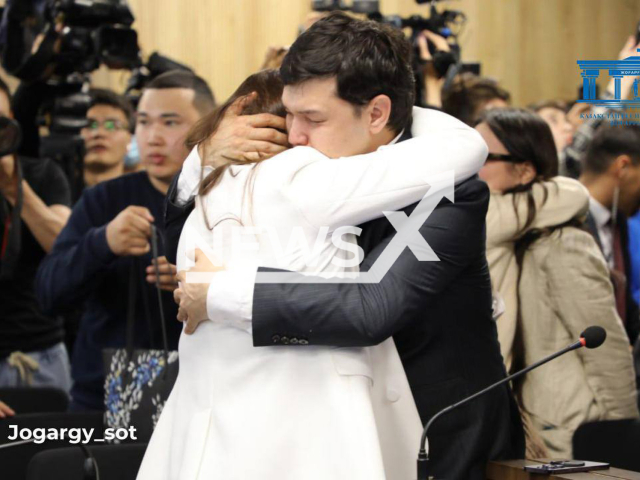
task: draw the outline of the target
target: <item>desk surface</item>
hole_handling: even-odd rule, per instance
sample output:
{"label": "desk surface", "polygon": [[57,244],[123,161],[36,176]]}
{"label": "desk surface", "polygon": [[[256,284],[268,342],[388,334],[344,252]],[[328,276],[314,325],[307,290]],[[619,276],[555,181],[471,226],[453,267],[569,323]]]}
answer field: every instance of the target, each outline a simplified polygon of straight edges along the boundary
{"label": "desk surface", "polygon": [[530,473],[523,470],[524,465],[531,465],[549,463],[550,459],[541,459],[537,460],[519,460],[490,462],[487,468],[486,480],[612,480],[616,479],[621,480],[640,480],[640,473],[614,468],[596,471],[580,473],[543,475]]}

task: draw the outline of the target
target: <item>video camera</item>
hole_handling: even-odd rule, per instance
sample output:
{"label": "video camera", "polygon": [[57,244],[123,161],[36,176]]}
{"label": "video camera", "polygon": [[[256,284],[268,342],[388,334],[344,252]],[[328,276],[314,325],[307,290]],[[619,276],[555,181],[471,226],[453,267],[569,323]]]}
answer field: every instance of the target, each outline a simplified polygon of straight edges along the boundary
{"label": "video camera", "polygon": [[3,50],[3,67],[12,75],[29,82],[56,76],[62,77],[74,73],[89,73],[99,68],[102,64],[115,69],[133,69],[141,64],[136,31],[130,28],[134,18],[126,0],[14,0],[7,3],[5,15],[6,21],[6,40]]}
{"label": "video camera", "polygon": [[346,11],[352,11],[353,13],[364,14],[371,20],[391,25],[400,28],[410,28],[416,31],[428,30],[447,38],[455,35],[454,26],[463,24],[466,19],[464,12],[452,10],[445,10],[441,12],[437,10],[435,5],[438,0],[416,0],[417,4],[431,3],[430,17],[426,18],[416,15],[404,18],[398,15],[389,15],[385,16],[380,13],[379,6],[379,0],[353,0],[352,5],[348,6],[344,0],[312,0],[312,7],[314,11],[333,11],[337,10]]}
{"label": "video camera", "polygon": [[462,65],[461,61],[460,49],[457,38],[466,22],[466,16],[463,12],[455,10],[447,10],[439,11],[435,4],[441,0],[415,0],[419,4],[430,3],[430,14],[428,18],[417,15],[410,16],[404,18],[398,15],[382,15],[379,9],[379,0],[352,0],[351,6],[344,0],[312,0],[312,10],[322,12],[328,12],[337,10],[366,15],[368,19],[401,29],[408,28],[412,30],[410,39],[414,48],[413,63],[413,68],[416,79],[416,101],[419,105],[423,103],[424,89],[424,75],[417,42],[418,36],[425,30],[433,32],[445,38],[454,40],[450,43],[451,53],[436,52],[435,46],[428,42],[429,49],[434,59],[433,65],[440,77],[448,76],[452,78],[456,74],[462,71],[470,71],[479,74],[479,64]]}
{"label": "video camera", "polygon": [[40,138],[40,157],[55,159],[62,167],[70,179],[74,199],[78,197],[83,185],[82,164],[85,152],[80,132],[87,124],[86,115],[91,103],[89,94],[90,74],[102,65],[112,69],[139,69],[142,65],[137,33],[131,27],[135,19],[126,0],[7,0],[0,35],[4,40],[2,47],[2,65],[8,73],[17,77],[27,84],[40,84],[47,92],[45,99],[39,106],[37,118],[32,121],[48,128],[48,136]]}

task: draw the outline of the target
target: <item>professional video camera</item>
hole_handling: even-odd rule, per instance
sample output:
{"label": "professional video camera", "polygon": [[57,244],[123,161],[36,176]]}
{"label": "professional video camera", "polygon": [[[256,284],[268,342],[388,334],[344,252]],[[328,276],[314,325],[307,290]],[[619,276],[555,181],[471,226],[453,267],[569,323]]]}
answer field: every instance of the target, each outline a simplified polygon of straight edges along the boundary
{"label": "professional video camera", "polygon": [[381,15],[379,8],[379,0],[353,0],[350,6],[343,0],[312,0],[312,8],[316,11],[325,12],[338,10],[351,12],[365,15],[371,20],[390,25],[402,29],[407,28],[411,29],[410,39],[414,47],[413,64],[414,74],[416,78],[416,104],[423,104],[424,90],[424,74],[420,59],[417,40],[422,31],[428,30],[450,40],[451,52],[446,54],[442,52],[436,52],[434,46],[428,41],[429,50],[433,56],[434,66],[440,77],[447,76],[449,83],[456,74],[463,71],[470,71],[479,74],[479,64],[462,64],[460,60],[460,49],[457,39],[466,21],[466,16],[463,12],[455,10],[437,10],[436,3],[441,0],[415,0],[419,4],[430,3],[430,16],[427,18],[417,15],[404,18],[398,15]]}
{"label": "professional video camera", "polygon": [[134,18],[126,0],[15,0],[7,2],[5,16],[7,20],[6,42],[3,49],[3,67],[12,75],[29,82],[49,77],[53,75],[62,77],[74,73],[89,73],[99,68],[103,64],[110,68],[118,69],[123,68],[133,69],[141,64],[136,31],[130,28]]}
{"label": "professional video camera", "polygon": [[463,12],[451,10],[447,10],[440,12],[437,10],[435,5],[438,0],[416,0],[417,4],[431,3],[430,17],[426,18],[416,15],[405,18],[403,18],[398,15],[389,15],[385,16],[380,13],[379,6],[379,0],[353,0],[351,8],[348,6],[344,0],[313,0],[312,8],[316,11],[332,11],[336,10],[351,11],[355,13],[364,14],[370,19],[376,21],[392,25],[399,28],[410,28],[417,31],[428,30],[447,38],[455,35],[455,27],[464,23],[466,17]]}
{"label": "professional video camera", "polygon": [[48,91],[39,107],[38,124],[48,128],[49,135],[40,139],[40,156],[57,160],[70,178],[74,198],[78,197],[83,185],[82,172],[82,163],[84,156],[84,143],[80,135],[81,130],[86,124],[86,114],[91,102],[89,95],[90,74],[102,65],[112,69],[136,69],[142,65],[136,32],[131,28],[134,18],[126,0],[7,0],[0,34],[5,40],[2,50],[2,65],[8,73],[17,77],[29,85],[42,85],[42,89]]}

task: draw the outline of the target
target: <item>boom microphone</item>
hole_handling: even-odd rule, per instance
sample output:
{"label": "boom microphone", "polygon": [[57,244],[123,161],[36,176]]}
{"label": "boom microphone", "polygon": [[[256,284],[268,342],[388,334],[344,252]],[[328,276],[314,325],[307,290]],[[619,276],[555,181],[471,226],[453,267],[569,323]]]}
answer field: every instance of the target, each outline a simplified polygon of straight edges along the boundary
{"label": "boom microphone", "polygon": [[428,480],[427,466],[429,458],[428,455],[428,443],[427,434],[430,427],[436,419],[453,410],[516,378],[570,351],[585,347],[589,349],[597,348],[603,344],[606,338],[606,330],[599,326],[591,326],[582,332],[578,341],[522,370],[511,375],[476,393],[442,410],[434,415],[428,422],[423,430],[417,464],[418,480]]}

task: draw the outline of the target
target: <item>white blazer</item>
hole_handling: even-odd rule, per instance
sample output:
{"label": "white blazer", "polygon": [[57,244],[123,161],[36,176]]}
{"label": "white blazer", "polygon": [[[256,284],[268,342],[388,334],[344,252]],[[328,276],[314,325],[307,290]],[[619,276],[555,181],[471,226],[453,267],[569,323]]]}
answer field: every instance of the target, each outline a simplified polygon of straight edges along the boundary
{"label": "white blazer", "polygon": [[[374,348],[341,348],[314,346],[254,348],[248,329],[238,328],[238,316],[231,312],[201,323],[194,335],[180,338],[180,374],[159,420],[137,477],[141,480],[177,479],[360,480],[413,478],[422,427],[401,362],[391,338]],[[454,169],[456,181],[462,181],[480,170],[488,150],[477,131],[438,111],[415,109],[411,140],[381,148],[370,154],[331,160],[308,146],[291,149],[258,165],[232,166],[216,187],[198,201],[183,230],[178,251],[178,269],[184,269],[195,247],[207,249],[207,253],[230,271],[248,264],[330,276],[342,276],[358,267],[343,264],[352,258],[357,242],[354,234],[342,235],[342,248],[330,236],[341,226],[358,225],[421,200],[429,188],[429,177]],[[195,148],[187,162],[200,164]],[[213,233],[206,227],[205,216],[214,227]],[[240,224],[252,228],[238,234]]]}

